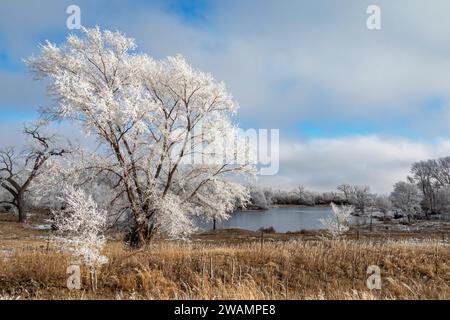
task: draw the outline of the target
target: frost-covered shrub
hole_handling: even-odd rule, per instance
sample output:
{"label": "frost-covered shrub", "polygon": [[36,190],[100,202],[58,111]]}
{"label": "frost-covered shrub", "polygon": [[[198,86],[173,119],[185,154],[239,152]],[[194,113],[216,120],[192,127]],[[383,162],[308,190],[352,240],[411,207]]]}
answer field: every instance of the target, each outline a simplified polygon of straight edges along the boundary
{"label": "frost-covered shrub", "polygon": [[337,204],[331,203],[332,211],[332,216],[324,219],[320,219],[320,221],[324,227],[328,230],[333,237],[336,238],[342,235],[349,230],[349,222],[351,215],[354,211],[354,207],[345,205],[341,206],[335,205]]}
{"label": "frost-covered shrub", "polygon": [[97,208],[97,204],[94,201],[91,196],[87,195],[82,189],[78,189],[70,185],[65,185],[62,190],[62,195],[63,209],[53,211],[54,221],[56,232],[54,239],[58,241],[63,245],[63,249],[68,251],[82,263],[93,269],[107,262],[107,258],[100,253],[106,242],[106,240],[103,234],[106,226],[106,212]]}

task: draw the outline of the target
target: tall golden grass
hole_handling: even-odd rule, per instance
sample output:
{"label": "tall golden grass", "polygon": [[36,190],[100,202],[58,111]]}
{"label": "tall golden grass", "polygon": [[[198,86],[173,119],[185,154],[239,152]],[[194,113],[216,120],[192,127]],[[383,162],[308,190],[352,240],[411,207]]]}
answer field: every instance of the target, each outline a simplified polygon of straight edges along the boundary
{"label": "tall golden grass", "polygon": [[[425,243],[377,243],[366,241],[341,241],[323,240],[319,241],[295,241],[266,243],[263,248],[257,243],[229,244],[181,243],[166,241],[159,241],[140,251],[132,251],[118,242],[109,243],[105,251],[110,261],[98,271],[98,288],[94,293],[88,286],[89,274],[83,269],[82,290],[69,290],[66,286],[66,269],[72,259],[58,250],[56,244],[22,248],[18,245],[10,254],[0,254],[0,297],[12,299],[226,299],[450,299],[450,251],[448,245],[434,241]],[[366,279],[370,276],[366,273],[368,265],[377,265],[381,268],[382,285],[381,290],[367,288]]]}

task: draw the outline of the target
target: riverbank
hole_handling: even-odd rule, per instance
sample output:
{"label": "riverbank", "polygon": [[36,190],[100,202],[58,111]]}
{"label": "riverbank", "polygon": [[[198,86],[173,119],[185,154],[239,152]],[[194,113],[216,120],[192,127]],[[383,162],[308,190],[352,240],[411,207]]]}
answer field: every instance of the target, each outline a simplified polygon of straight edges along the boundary
{"label": "riverbank", "polygon": [[[378,239],[382,240],[387,239],[426,239],[450,241],[450,221],[417,220],[410,223],[394,221],[381,221],[372,225],[368,224],[360,225],[353,225],[347,233],[342,238],[347,240],[370,239]],[[25,240],[48,239],[51,233],[50,223],[47,219],[46,215],[39,214],[31,215],[26,223],[18,223],[15,216],[8,214],[0,214],[0,241],[13,240]],[[260,241],[262,231],[255,231],[238,228],[225,228],[216,230],[199,231],[190,237],[190,241],[203,241],[219,243],[224,242],[236,243],[245,242]],[[327,230],[300,230],[288,232],[264,232],[263,238],[268,241],[311,240],[329,239]],[[124,234],[117,232],[110,232],[107,237],[112,240],[119,240]]]}

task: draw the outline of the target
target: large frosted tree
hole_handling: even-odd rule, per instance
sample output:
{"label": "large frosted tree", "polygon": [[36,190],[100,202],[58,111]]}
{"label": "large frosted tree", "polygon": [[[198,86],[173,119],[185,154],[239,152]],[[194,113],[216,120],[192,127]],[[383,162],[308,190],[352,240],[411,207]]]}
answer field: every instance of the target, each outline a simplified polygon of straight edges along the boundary
{"label": "large frosted tree", "polygon": [[[29,59],[28,64],[38,77],[50,79],[49,93],[55,97],[55,104],[42,111],[50,118],[72,120],[81,127],[85,134],[96,136],[100,146],[88,159],[82,169],[93,175],[107,175],[112,180],[116,213],[129,217],[131,224],[129,239],[132,244],[140,245],[148,241],[159,229],[175,236],[189,232],[192,226],[190,218],[195,215],[204,217],[225,218],[233,209],[237,202],[245,203],[248,199],[248,191],[232,177],[239,175],[254,175],[253,161],[245,157],[244,162],[242,155],[250,155],[249,148],[229,118],[239,108],[223,84],[208,74],[191,67],[182,56],[171,57],[161,60],[155,60],[148,55],[137,53],[134,41],[118,32],[103,31],[98,28],[84,29],[81,36],[70,35],[64,45],[58,46],[48,42],[42,46],[40,55]],[[228,144],[230,137],[238,137]]]}

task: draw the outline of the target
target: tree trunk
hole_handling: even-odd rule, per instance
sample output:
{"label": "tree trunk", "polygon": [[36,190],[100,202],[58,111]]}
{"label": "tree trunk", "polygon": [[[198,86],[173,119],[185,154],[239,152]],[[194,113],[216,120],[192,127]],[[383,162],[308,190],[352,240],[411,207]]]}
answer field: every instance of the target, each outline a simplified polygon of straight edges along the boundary
{"label": "tree trunk", "polygon": [[217,219],[213,218],[213,230],[216,230],[216,220]]}
{"label": "tree trunk", "polygon": [[24,197],[22,193],[19,193],[16,200],[17,202],[18,216],[19,222],[24,222],[26,219],[26,211],[24,201]]}
{"label": "tree trunk", "polygon": [[131,246],[137,248],[141,248],[145,245],[149,243],[156,234],[158,229],[154,224],[150,225],[146,222],[142,222],[131,228],[131,229],[125,238],[125,242]]}

